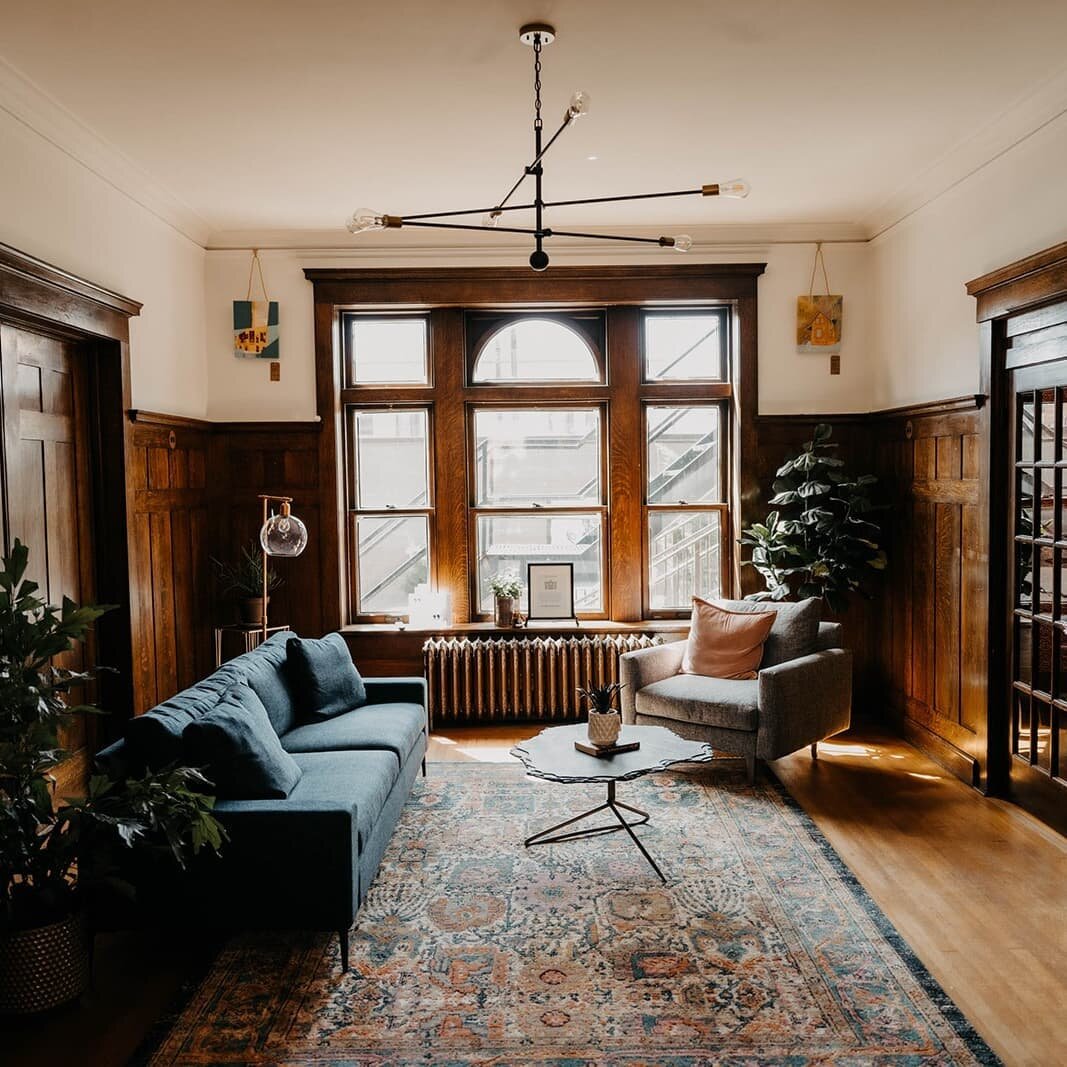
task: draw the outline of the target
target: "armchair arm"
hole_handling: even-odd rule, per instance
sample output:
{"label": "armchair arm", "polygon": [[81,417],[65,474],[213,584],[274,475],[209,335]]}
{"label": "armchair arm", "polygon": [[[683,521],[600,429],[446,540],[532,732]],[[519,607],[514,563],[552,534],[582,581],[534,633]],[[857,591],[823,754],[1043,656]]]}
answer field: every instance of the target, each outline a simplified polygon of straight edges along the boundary
{"label": "armchair arm", "polygon": [[775,759],[848,728],[850,724],[851,704],[852,657],[849,650],[837,648],[822,651],[762,670],[758,677],[759,718],[756,755],[762,759]]}
{"label": "armchair arm", "polygon": [[625,687],[621,694],[622,705],[621,710],[623,722],[632,725],[636,716],[635,699],[637,691],[657,681],[661,681],[679,673],[686,645],[686,641],[677,641],[625,653],[620,656],[620,680]]}

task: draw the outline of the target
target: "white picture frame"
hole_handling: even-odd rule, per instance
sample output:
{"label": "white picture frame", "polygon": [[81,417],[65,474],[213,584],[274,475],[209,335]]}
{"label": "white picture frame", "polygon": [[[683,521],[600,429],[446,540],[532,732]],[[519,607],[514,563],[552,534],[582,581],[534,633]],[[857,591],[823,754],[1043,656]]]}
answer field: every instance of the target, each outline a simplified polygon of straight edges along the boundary
{"label": "white picture frame", "polygon": [[577,622],[574,606],[574,587],[573,563],[527,563],[528,616],[529,620],[548,620],[571,619]]}

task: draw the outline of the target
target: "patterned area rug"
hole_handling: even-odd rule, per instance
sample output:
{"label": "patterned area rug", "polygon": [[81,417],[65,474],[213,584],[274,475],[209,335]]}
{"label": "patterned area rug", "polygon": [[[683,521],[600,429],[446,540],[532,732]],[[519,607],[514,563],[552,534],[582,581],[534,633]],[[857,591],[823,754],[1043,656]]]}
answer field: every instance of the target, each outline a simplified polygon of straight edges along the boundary
{"label": "patterned area rug", "polygon": [[527,779],[511,765],[438,764],[419,781],[352,936],[352,971],[341,974],[336,936],[247,934],[230,942],[155,1051],[152,1064],[304,1064],[385,1067],[437,1064],[453,1067],[702,1067],[714,1064],[985,1065],[998,1061],[888,923],[809,819],[773,780],[749,787],[732,766],[714,764],[690,773],[661,774],[619,786],[619,799],[651,812],[651,822],[638,832],[670,880],[664,887],[624,833],[524,850],[523,838],[601,801],[602,786],[560,785]]}

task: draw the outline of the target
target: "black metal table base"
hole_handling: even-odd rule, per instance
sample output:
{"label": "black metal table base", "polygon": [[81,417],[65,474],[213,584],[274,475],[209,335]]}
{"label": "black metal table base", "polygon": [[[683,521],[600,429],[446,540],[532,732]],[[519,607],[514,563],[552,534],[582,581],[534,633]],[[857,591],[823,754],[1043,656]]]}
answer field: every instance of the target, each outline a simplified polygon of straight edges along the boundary
{"label": "black metal table base", "polygon": [[[664,883],[668,880],[634,832],[634,828],[648,823],[649,813],[616,800],[616,782],[610,779],[607,783],[608,795],[605,803],[537,833],[526,839],[524,845],[528,847],[537,844],[555,843],[608,834],[625,830],[636,846]],[[561,834],[556,832],[606,810],[611,811],[618,822],[585,829],[572,830]],[[627,820],[622,811],[639,816],[636,820]]]}

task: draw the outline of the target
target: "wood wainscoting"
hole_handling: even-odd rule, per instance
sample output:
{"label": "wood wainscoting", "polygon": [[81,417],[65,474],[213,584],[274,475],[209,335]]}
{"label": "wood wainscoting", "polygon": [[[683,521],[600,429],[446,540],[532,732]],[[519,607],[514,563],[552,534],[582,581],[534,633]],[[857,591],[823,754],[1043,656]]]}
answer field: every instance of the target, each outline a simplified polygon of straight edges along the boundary
{"label": "wood wainscoting", "polygon": [[858,719],[885,722],[968,784],[986,788],[988,763],[987,663],[989,526],[986,487],[988,432],[984,396],[971,397],[865,414],[761,416],[759,421],[758,481],[768,488],[778,465],[800,447],[820,421],[832,425],[839,456],[857,473],[869,471],[879,477],[889,568],[869,582],[872,600],[855,598],[840,618],[855,661],[855,708]]}
{"label": "wood wainscoting", "polygon": [[212,425],[198,420],[132,411],[128,451],[127,480],[130,497],[129,535],[133,661],[134,669],[134,714],[139,714],[205,676],[213,667],[210,591],[207,575],[210,550],[209,483],[208,462]]}
{"label": "wood wainscoting", "polygon": [[987,410],[981,396],[879,414],[872,428],[874,471],[881,478],[890,506],[887,525],[890,564],[871,636],[883,679],[887,717],[903,736],[967,783],[985,789],[988,769],[988,631],[989,529],[987,499]]}

